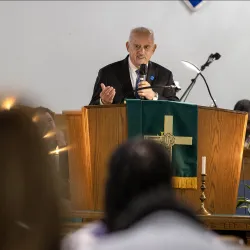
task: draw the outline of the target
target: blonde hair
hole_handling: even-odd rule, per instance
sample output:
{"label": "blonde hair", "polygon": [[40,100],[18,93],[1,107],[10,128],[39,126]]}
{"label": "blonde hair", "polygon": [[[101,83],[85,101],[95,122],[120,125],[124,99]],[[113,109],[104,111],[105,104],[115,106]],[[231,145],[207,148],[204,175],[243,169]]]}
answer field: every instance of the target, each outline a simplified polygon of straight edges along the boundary
{"label": "blonde hair", "polygon": [[155,37],[154,39],[154,34],[153,30],[150,29],[145,27],[137,27],[133,29],[130,32],[129,41],[131,41],[134,34],[141,34],[150,36],[154,42]]}

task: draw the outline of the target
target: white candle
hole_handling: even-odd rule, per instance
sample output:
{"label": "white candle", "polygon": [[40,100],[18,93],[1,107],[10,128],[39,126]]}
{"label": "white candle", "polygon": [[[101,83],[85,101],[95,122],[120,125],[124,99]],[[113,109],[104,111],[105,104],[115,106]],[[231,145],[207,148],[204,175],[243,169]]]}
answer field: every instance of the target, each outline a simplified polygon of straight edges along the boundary
{"label": "white candle", "polygon": [[202,170],[201,174],[206,174],[206,158],[204,155],[202,158]]}

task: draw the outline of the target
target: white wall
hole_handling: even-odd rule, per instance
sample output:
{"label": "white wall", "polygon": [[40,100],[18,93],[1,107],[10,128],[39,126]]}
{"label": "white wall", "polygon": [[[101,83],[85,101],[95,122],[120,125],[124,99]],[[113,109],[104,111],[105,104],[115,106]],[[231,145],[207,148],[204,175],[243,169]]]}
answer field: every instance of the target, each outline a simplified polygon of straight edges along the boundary
{"label": "white wall", "polygon": [[[183,66],[179,61],[188,60],[200,66],[207,58],[210,53],[219,52],[222,56],[220,60],[213,63],[204,73],[219,106],[225,108],[232,108],[237,100],[243,98],[250,98],[250,83],[249,79],[250,65],[250,1],[209,1],[196,13],[191,13],[182,1],[92,1],[61,1],[40,1],[15,2],[11,1],[0,1],[0,92],[6,88],[11,88],[15,93],[21,91],[30,96],[41,104],[49,107],[58,112],[67,109],[77,109],[89,103],[98,69],[107,64],[121,59],[126,56],[125,43],[131,28],[144,25],[152,28],[155,32],[158,48],[152,60],[159,63],[173,71],[175,77],[184,89],[188,86],[190,80],[195,74]],[[204,83],[199,79],[188,100],[201,105],[211,105]]]}

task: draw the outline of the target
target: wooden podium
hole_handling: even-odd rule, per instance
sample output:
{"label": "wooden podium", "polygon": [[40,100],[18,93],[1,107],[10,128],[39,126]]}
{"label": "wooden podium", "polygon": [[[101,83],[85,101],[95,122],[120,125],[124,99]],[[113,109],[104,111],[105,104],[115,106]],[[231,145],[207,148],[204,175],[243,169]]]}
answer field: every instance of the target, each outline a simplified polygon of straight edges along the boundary
{"label": "wooden podium", "polygon": [[[68,131],[68,139],[71,146],[69,152],[70,182],[72,209],[77,210],[102,211],[103,207],[104,188],[107,169],[107,162],[112,151],[118,145],[127,139],[127,117],[125,105],[106,105],[102,106],[89,106],[83,107],[81,111],[65,111],[62,113],[66,116]],[[185,202],[197,210],[200,204],[200,190],[201,156],[207,156],[207,170],[206,193],[207,199],[204,205],[214,214],[234,214],[236,210],[236,203],[240,178],[243,149],[247,119],[247,114],[233,111],[203,107],[198,107],[198,190],[176,189],[178,196]]]}

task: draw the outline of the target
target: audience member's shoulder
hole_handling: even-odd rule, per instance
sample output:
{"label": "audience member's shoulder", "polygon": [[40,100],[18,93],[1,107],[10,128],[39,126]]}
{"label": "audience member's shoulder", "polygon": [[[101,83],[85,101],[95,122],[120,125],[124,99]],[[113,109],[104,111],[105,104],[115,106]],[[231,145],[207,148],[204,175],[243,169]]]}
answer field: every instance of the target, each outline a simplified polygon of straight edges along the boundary
{"label": "audience member's shoulder", "polygon": [[170,70],[165,67],[164,67],[161,65],[151,61],[151,62],[154,66],[155,67],[160,71],[164,72],[163,71],[166,73],[172,73]]}
{"label": "audience member's shoulder", "polygon": [[122,59],[124,60],[120,60],[109,64],[105,66],[100,69],[102,71],[107,71],[115,69],[121,67],[121,66],[125,61],[127,59]]}
{"label": "audience member's shoulder", "polygon": [[84,249],[91,249],[96,240],[96,238],[93,234],[93,230],[100,226],[100,222],[93,222],[95,223],[91,223],[79,229],[73,233],[65,236],[61,243],[61,250],[78,250],[83,248],[84,245]]}

